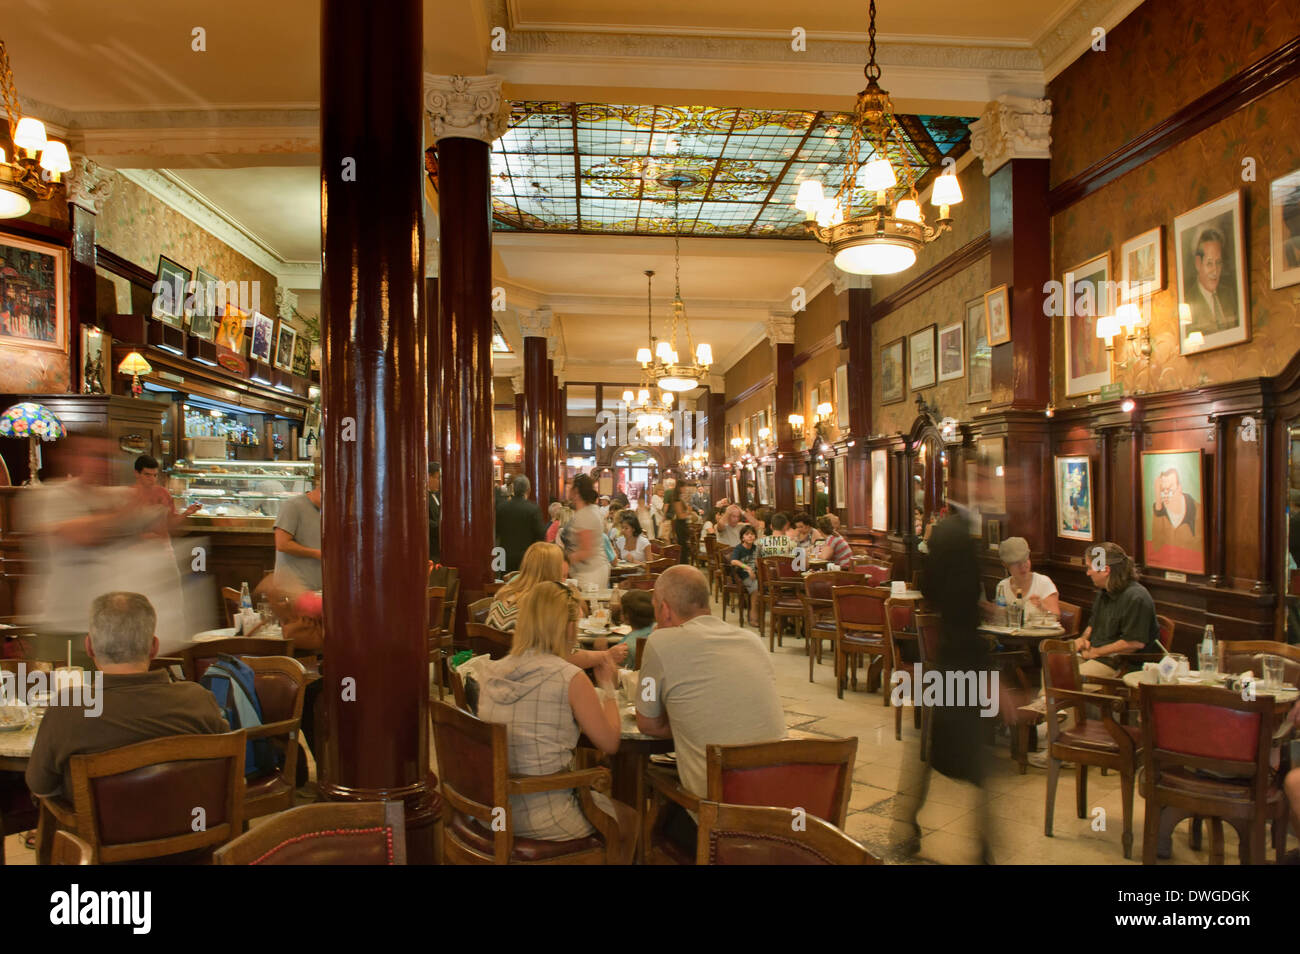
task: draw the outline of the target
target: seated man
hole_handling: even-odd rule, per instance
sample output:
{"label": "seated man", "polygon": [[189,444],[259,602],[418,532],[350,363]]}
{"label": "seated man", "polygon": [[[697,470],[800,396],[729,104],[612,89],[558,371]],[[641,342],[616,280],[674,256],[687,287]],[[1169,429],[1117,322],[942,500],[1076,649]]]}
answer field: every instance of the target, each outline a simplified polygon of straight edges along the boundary
{"label": "seated man", "polygon": [[[786,735],[784,715],[769,654],[756,634],[716,618],[711,614],[708,581],[698,569],[679,565],[664,572],[656,583],[653,600],[658,627],[645,646],[640,671],[641,685],[655,691],[641,691],[637,703],[637,724],[643,734],[675,740],[678,772],[683,788],[701,798],[707,797],[706,745],[746,744],[781,739]],[[696,828],[694,820],[673,805],[664,819],[666,833],[684,849],[694,853]]]}
{"label": "seated man", "polygon": [[757,543],[762,557],[791,555],[795,547],[795,543],[788,534],[790,523],[789,519],[784,513],[778,512],[772,516],[770,523],[770,533],[760,538]]}
{"label": "seated man", "polygon": [[[1092,607],[1089,626],[1075,642],[1075,647],[1080,653],[1080,674],[1115,677],[1120,674],[1118,664],[1107,658],[1119,653],[1156,652],[1159,632],[1153,600],[1148,590],[1136,581],[1133,562],[1119,545],[1108,542],[1098,546],[1089,546],[1084,553],[1085,568],[1090,579],[1099,590]],[[1093,569],[1097,550],[1101,550],[1104,564],[1100,570]]]}
{"label": "seated man", "polygon": [[93,703],[103,709],[93,718],[94,710],[81,706],[51,706],[40,725],[26,772],[27,786],[35,796],[51,796],[70,793],[69,759],[74,755],[97,753],[151,739],[184,734],[220,734],[231,730],[211,693],[200,684],[188,682],[172,683],[166,670],[149,671],[150,660],[158,653],[155,609],[143,595],[126,592],[110,592],[97,597],[92,603],[89,632],[84,646],[102,674],[101,694]]}

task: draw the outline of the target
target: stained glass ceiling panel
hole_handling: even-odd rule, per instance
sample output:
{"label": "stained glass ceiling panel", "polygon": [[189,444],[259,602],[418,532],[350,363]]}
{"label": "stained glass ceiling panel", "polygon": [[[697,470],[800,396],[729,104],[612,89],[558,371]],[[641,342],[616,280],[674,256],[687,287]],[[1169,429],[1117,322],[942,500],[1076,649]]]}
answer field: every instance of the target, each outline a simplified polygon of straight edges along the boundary
{"label": "stained glass ceiling panel", "polygon": [[[525,101],[512,104],[510,129],[493,144],[492,161],[494,227],[502,231],[580,232],[656,235],[671,234],[679,227],[686,236],[803,237],[802,216],[792,205],[800,180],[817,175],[832,193],[839,186],[849,141],[849,115],[835,112],[675,106],[631,106]],[[958,156],[967,149],[970,117],[898,115],[909,162],[931,176],[946,156]],[[678,172],[693,180],[681,188],[675,212],[673,189],[661,181]]]}

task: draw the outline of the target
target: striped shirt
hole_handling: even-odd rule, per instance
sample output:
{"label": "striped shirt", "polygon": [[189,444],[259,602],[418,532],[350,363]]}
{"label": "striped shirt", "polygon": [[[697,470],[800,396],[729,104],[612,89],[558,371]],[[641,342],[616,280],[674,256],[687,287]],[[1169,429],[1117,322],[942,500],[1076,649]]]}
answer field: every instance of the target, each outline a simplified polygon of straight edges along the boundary
{"label": "striped shirt", "polygon": [[823,557],[829,562],[841,567],[851,566],[853,562],[853,554],[849,545],[840,534],[835,534],[825,539],[821,550]]}

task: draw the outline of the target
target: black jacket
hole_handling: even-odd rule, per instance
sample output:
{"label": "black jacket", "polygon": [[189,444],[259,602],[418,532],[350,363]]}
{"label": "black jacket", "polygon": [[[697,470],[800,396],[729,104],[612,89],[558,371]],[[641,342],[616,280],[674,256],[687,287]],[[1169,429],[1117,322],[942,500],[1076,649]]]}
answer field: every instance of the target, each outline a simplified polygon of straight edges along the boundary
{"label": "black jacket", "polygon": [[440,536],[441,514],[440,494],[429,493],[429,559],[437,563],[440,558]]}
{"label": "black jacket", "polygon": [[506,571],[510,572],[518,569],[524,553],[533,543],[545,540],[546,529],[538,505],[524,496],[512,496],[498,506],[496,513],[496,536],[498,544],[504,548],[506,556]]}

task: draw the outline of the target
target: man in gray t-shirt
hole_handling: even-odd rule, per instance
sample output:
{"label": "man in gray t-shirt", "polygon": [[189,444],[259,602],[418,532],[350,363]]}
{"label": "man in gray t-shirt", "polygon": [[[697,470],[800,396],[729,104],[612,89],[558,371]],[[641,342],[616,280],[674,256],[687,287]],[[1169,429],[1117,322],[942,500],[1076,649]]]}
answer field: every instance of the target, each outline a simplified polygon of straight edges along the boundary
{"label": "man in gray t-shirt", "polygon": [[321,489],[318,481],[309,492],[283,501],[275,525],[276,564],[275,569],[277,576],[290,575],[311,591],[323,589],[321,562]]}
{"label": "man in gray t-shirt", "polygon": [[708,582],[698,569],[680,565],[663,572],[654,589],[654,605],[658,626],[644,647],[639,677],[642,688],[637,704],[637,726],[645,735],[674,738],[679,777],[684,788],[702,798],[707,797],[706,747],[710,744],[730,745],[764,742],[784,738],[787,729],[770,656],[757,635],[714,617],[710,614]]}

